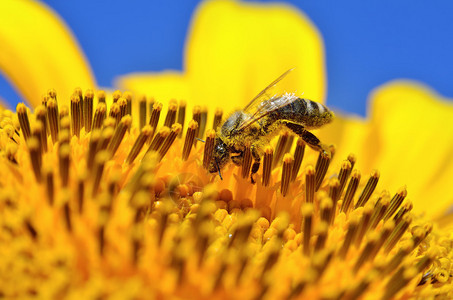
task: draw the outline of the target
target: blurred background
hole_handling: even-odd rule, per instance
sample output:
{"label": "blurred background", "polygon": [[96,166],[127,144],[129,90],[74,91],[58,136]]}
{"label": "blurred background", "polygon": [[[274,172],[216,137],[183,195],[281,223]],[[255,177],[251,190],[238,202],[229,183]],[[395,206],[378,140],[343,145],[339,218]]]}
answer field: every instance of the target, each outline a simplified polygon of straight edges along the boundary
{"label": "blurred background", "polygon": [[[451,20],[453,1],[435,1],[428,5],[422,1],[407,0],[397,1],[340,1],[298,0],[278,1],[292,5],[305,13],[319,29],[323,36],[325,48],[328,81],[327,104],[341,111],[365,116],[367,95],[375,88],[391,80],[402,78],[420,81],[437,91],[441,96],[453,98],[453,26]],[[184,44],[191,16],[200,1],[193,0],[175,1],[133,1],[134,5],[121,1],[101,1],[83,0],[73,1],[43,0],[61,16],[73,32],[89,61],[99,86],[112,87],[115,77],[133,72],[143,71],[182,70]],[[0,97],[7,100],[13,108],[21,100],[0,73]],[[267,3],[272,1],[253,1]]]}

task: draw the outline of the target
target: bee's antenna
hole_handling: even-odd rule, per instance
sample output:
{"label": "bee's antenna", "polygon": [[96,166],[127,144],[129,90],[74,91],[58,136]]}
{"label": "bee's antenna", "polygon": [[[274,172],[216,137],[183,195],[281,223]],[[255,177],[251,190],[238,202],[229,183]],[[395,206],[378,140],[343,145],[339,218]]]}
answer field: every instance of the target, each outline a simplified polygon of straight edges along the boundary
{"label": "bee's antenna", "polygon": [[196,137],[195,139],[204,143],[205,143],[205,140],[203,140],[199,138]]}
{"label": "bee's antenna", "polygon": [[217,159],[215,159],[216,164],[218,171],[220,179],[223,180],[223,178],[221,174],[219,164]]}

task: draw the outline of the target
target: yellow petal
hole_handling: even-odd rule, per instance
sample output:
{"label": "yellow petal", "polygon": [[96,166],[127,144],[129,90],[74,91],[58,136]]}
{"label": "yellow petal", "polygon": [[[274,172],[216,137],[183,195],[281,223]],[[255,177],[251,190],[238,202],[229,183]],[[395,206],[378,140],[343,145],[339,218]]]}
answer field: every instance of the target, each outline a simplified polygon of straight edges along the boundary
{"label": "yellow petal", "polygon": [[453,105],[426,87],[418,83],[406,81],[395,81],[376,89],[371,95],[370,120],[364,121],[357,118],[345,118],[339,117],[330,125],[320,131],[320,135],[325,143],[333,143],[337,145],[336,159],[345,159],[349,152],[357,154],[357,168],[362,171],[362,180],[366,180],[372,169],[378,169],[381,174],[378,189],[389,189],[393,194],[401,186],[407,185],[408,193],[408,198],[414,202],[414,210],[419,213],[425,213],[431,216],[443,211],[453,202],[453,190],[449,188],[453,174],[453,161],[450,156],[453,151]]}
{"label": "yellow petal", "polygon": [[62,21],[48,8],[39,2],[31,1],[23,1],[5,0],[0,2],[0,43],[2,47],[0,54],[0,69],[11,82],[25,100],[34,106],[41,102],[40,95],[44,93],[51,88],[55,88],[58,93],[59,101],[69,101],[69,95],[77,85],[86,88],[94,87],[95,83],[89,67],[82,53],[71,34]]}
{"label": "yellow petal", "polygon": [[453,201],[453,191],[450,186],[453,175],[453,161],[450,156],[453,151],[453,105],[426,87],[419,84],[403,81],[395,81],[376,90],[372,96],[372,128],[367,143],[376,154],[371,162],[381,169],[382,185],[394,189],[406,182],[408,189],[408,197],[413,200],[415,209],[419,212],[425,212],[430,215],[440,210]]}
{"label": "yellow petal", "polygon": [[[226,0],[204,2],[195,14],[186,46],[185,61],[186,73],[183,78],[187,83],[187,101],[212,108],[221,106],[225,112],[242,107],[271,82],[288,69],[295,68],[282,82],[281,91],[294,92],[317,101],[323,101],[325,97],[325,73],[323,44],[319,33],[306,16],[288,6],[244,3]],[[118,80],[119,88],[137,91],[137,87],[145,90],[147,85],[153,85],[157,93],[172,85],[165,82],[165,78],[128,75]]]}
{"label": "yellow petal", "polygon": [[282,83],[282,87],[289,92],[295,91],[312,100],[323,101],[325,94],[325,78],[324,55],[322,40],[318,32],[308,18],[289,6],[279,5],[268,5],[223,0],[204,2],[195,15],[191,33],[188,39],[186,58],[186,69],[193,91],[193,99],[207,105],[214,100],[227,110],[242,106],[282,73],[291,68],[296,68]]}

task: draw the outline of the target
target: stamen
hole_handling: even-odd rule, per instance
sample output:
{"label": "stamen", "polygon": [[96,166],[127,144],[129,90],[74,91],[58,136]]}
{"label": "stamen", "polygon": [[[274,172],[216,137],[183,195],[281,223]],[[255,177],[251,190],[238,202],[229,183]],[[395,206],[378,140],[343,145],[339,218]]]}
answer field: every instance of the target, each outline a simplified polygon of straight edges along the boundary
{"label": "stamen", "polygon": [[380,175],[379,171],[375,170],[373,170],[368,181],[359,198],[354,208],[356,209],[359,207],[364,206],[366,202],[367,202],[374,191],[378,182]]}
{"label": "stamen", "polygon": [[373,212],[374,210],[374,205],[372,205],[372,203],[367,204],[363,209],[362,216],[359,226],[359,230],[355,242],[356,247],[359,248],[361,244],[363,238],[368,230]]}
{"label": "stamen", "polygon": [[[69,110],[67,106],[66,105],[62,105],[64,106],[61,106],[61,109],[59,113],[59,117],[60,123],[63,118],[68,117],[69,119]],[[61,123],[60,125],[60,130],[61,128]]]}
{"label": "stamen", "polygon": [[392,233],[390,237],[387,241],[385,245],[385,252],[386,254],[390,252],[400,239],[402,236],[407,230],[409,226],[412,221],[412,216],[408,214],[407,214],[402,217],[402,218],[400,222],[396,224],[396,228],[395,229]]}
{"label": "stamen", "polygon": [[[158,103],[158,102],[154,104],[153,103],[153,107],[151,111],[151,116],[149,121],[149,125],[153,128],[154,128],[154,131],[156,131],[158,122],[159,122],[159,119],[162,108],[162,103]],[[152,137],[153,136],[149,137],[152,138]]]}
{"label": "stamen", "polygon": [[147,103],[146,96],[142,95],[139,100],[139,129],[141,129],[146,125],[147,115]]}
{"label": "stamen", "polygon": [[78,137],[80,137],[80,127],[82,123],[81,116],[81,112],[82,112],[80,100],[78,95],[74,93],[71,97],[71,120],[72,134]]}
{"label": "stamen", "polygon": [[301,212],[303,219],[303,227],[301,231],[303,232],[303,252],[306,256],[310,255],[310,246],[309,248],[313,222],[314,207],[312,203],[304,203],[301,208]]}
{"label": "stamen", "polygon": [[308,268],[308,269],[304,271],[303,277],[301,281],[296,284],[292,289],[287,299],[290,300],[299,297],[304,291],[306,287],[310,284],[315,281],[315,280],[318,276],[316,271],[312,268]]}
{"label": "stamen", "polygon": [[292,181],[296,180],[297,177],[303,160],[305,149],[305,142],[300,138],[298,138],[296,145],[294,156],[294,163],[292,173],[292,177],[291,175]]}
{"label": "stamen", "polygon": [[420,244],[432,230],[432,225],[428,225],[428,228],[423,227],[423,228],[418,226],[414,226],[411,230],[412,235],[411,240],[413,243],[413,248],[415,248],[419,246]]}
{"label": "stamen", "polygon": [[369,229],[375,229],[378,224],[382,219],[388,208],[390,204],[390,197],[388,191],[384,190],[379,198],[376,202],[371,219]]}
{"label": "stamen", "polygon": [[272,146],[268,145],[264,150],[263,169],[262,185],[267,187],[268,186],[269,186],[271,176],[272,168],[273,154],[273,150]]}
{"label": "stamen", "polygon": [[16,153],[17,155],[18,149],[17,145],[12,143],[8,143],[6,147],[6,156],[9,161],[15,164],[18,164],[16,159],[15,157]]}
{"label": "stamen", "polygon": [[133,146],[130,151],[126,161],[127,164],[131,164],[133,162],[140,152],[145,143],[152,134],[153,130],[154,129],[149,126],[151,125],[145,125],[142,129]]}
{"label": "stamen", "polygon": [[67,230],[70,232],[72,231],[71,208],[70,210],[70,198],[69,191],[66,189],[65,188],[62,192],[62,202],[64,203],[63,206],[63,214],[65,218],[65,222]]}
{"label": "stamen", "polygon": [[99,255],[102,257],[104,253],[105,245],[105,228],[107,221],[107,217],[105,212],[102,212],[100,215],[99,220],[100,218],[98,231],[99,247]]}
{"label": "stamen", "polygon": [[[193,109],[193,114],[192,119],[198,123],[199,124],[200,124],[201,120],[201,107],[199,106],[195,106]],[[200,126],[199,125],[197,129],[196,132],[196,136],[197,138],[201,138],[199,134],[200,128]],[[194,141],[194,146],[196,146],[197,142],[196,138]]]}
{"label": "stamen", "polygon": [[77,180],[77,185],[76,200],[78,207],[79,214],[83,214],[84,202],[85,186],[85,182],[87,178],[87,176],[86,172],[82,172],[84,173],[80,174]]}
{"label": "stamen", "polygon": [[327,268],[333,257],[334,252],[333,249],[326,249],[324,250],[314,254],[312,261],[312,266],[317,272],[317,276],[318,274],[317,280],[319,280],[320,279]]}
{"label": "stamen", "polygon": [[390,203],[390,206],[384,217],[384,221],[388,220],[397,210],[407,195],[407,191],[405,185],[403,188],[402,186],[396,194],[395,194]]}
{"label": "stamen", "polygon": [[69,117],[68,116],[64,116],[64,117],[60,119],[60,126],[59,141],[61,142],[62,131],[66,133],[67,130],[67,136],[66,134],[63,136],[67,137],[67,141],[68,143],[71,137],[70,131],[71,125],[71,121]]}
{"label": "stamen", "polygon": [[0,127],[3,127],[3,130],[6,134],[10,140],[16,144],[19,144],[18,141],[20,138],[19,132],[18,132],[12,124],[13,123],[8,123],[3,121],[0,123]]}
{"label": "stamen", "polygon": [[166,126],[170,128],[175,122],[176,121],[177,105],[176,100],[171,100],[169,104],[169,105],[166,117],[164,122],[164,126]]}
{"label": "stamen", "polygon": [[330,155],[331,161],[334,157],[336,152],[336,149],[334,145],[330,145],[327,147],[330,153]]}
{"label": "stamen", "polygon": [[38,233],[34,225],[32,224],[30,219],[26,218],[24,221],[25,228],[26,228],[33,240],[36,240],[38,236]]}
{"label": "stamen", "polygon": [[126,100],[126,114],[124,115],[130,115],[132,118],[132,100],[133,96],[131,92],[129,91],[127,91],[123,93],[123,96]]}
{"label": "stamen", "polygon": [[43,94],[41,97],[41,105],[46,108],[47,108],[47,103],[50,98],[47,94]]}
{"label": "stamen", "polygon": [[113,103],[110,109],[109,113],[109,117],[115,119],[115,127],[119,122],[121,118],[121,109],[118,103],[119,102],[114,102],[116,103]]}
{"label": "stamen", "polygon": [[373,232],[368,236],[368,240],[365,246],[356,262],[355,267],[354,265],[353,271],[356,273],[370,257],[371,253],[378,243],[379,239],[379,234],[375,232]]}
{"label": "stamen", "polygon": [[52,99],[56,101],[57,101],[57,94],[55,89],[49,89],[47,92],[48,96]]}
{"label": "stamen", "polygon": [[395,224],[391,219],[390,221],[386,222],[380,232],[380,234],[378,242],[375,247],[372,251],[370,255],[369,260],[373,261],[376,256],[379,252],[381,248],[395,228]]}
{"label": "stamen", "polygon": [[[116,169],[109,174],[109,178],[107,191],[111,199],[113,200],[116,196],[120,188],[120,184],[121,176],[122,176],[121,172]],[[144,185],[146,191],[146,195],[147,195],[149,190],[152,188],[152,184],[154,184],[154,180],[153,176],[148,176],[149,174],[145,175],[148,177],[145,178],[149,179],[149,184],[147,181],[147,184],[143,184],[143,187]],[[111,204],[110,202],[110,206],[109,210],[111,210]]]}
{"label": "stamen", "polygon": [[283,158],[282,176],[281,183],[281,192],[284,197],[285,197],[289,189],[289,185],[290,185],[293,166],[294,162],[294,158],[292,154],[290,153],[286,153]]}
{"label": "stamen", "polygon": [[49,164],[45,169],[44,174],[45,172],[46,182],[46,193],[49,205],[53,207],[55,192],[54,177],[53,173],[53,169]]}
{"label": "stamen", "polygon": [[104,121],[106,118],[106,113],[107,107],[105,103],[101,102],[99,102],[96,108],[93,120],[92,126],[92,130],[97,129],[101,129]]}
{"label": "stamen", "polygon": [[36,137],[30,137],[27,142],[28,150],[29,148],[30,159],[32,166],[33,171],[37,182],[41,182],[42,178],[41,168],[41,164],[42,160],[40,148],[40,142],[38,138]]}
{"label": "stamen", "polygon": [[350,175],[352,171],[352,165],[350,161],[348,160],[344,160],[341,166],[341,168],[338,177],[340,185],[339,188],[339,194],[341,198],[341,196],[346,185],[347,180],[348,180]]}
{"label": "stamen", "polygon": [[349,210],[353,202],[353,198],[357,190],[358,186],[360,182],[361,176],[360,172],[356,170],[352,171],[352,176],[349,182],[349,184],[344,197],[340,211],[341,212],[345,212],[346,214]]}
{"label": "stamen", "polygon": [[315,178],[316,184],[315,191],[317,191],[320,187],[326,174],[331,161],[331,153],[324,152],[320,152],[318,158],[315,168],[315,172],[316,180]]}
{"label": "stamen", "polygon": [[44,136],[43,129],[44,127],[42,123],[38,121],[39,122],[35,122],[32,131],[32,136],[36,138],[38,140],[39,144],[39,148],[40,156],[44,153],[44,142],[45,138]]}
{"label": "stamen", "polygon": [[87,158],[87,169],[90,170],[94,167],[93,165],[98,145],[101,139],[101,130],[99,129],[93,129],[89,143],[88,147]]}
{"label": "stamen", "polygon": [[107,149],[111,154],[111,156],[114,156],[121,143],[123,139],[125,134],[130,127],[132,122],[132,119],[130,115],[125,115],[121,120],[115,131],[115,132],[107,148]]}
{"label": "stamen", "polygon": [[106,96],[105,91],[101,90],[97,92],[98,104],[99,106],[99,102],[100,103],[106,104]]}
{"label": "stamen", "polygon": [[328,224],[330,224],[330,216],[332,212],[333,208],[333,203],[331,198],[326,195],[324,196],[320,196],[321,198],[320,202],[321,216],[321,220],[327,223]]}
{"label": "stamen", "polygon": [[80,122],[79,126],[80,130],[81,130],[85,123],[84,118],[83,120],[84,114],[84,106],[83,93],[81,88],[79,87],[75,88],[75,89],[73,94],[79,98],[80,116]]}
{"label": "stamen", "polygon": [[408,200],[406,200],[402,205],[402,206],[393,219],[396,222],[394,223],[399,223],[402,217],[406,214],[412,210],[413,206],[412,202]]}
{"label": "stamen", "polygon": [[193,141],[195,137],[196,130],[198,126],[198,125],[197,121],[191,120],[188,125],[188,127],[186,135],[183,149],[182,154],[182,158],[183,160],[187,160],[190,154],[193,145]]}
{"label": "stamen", "polygon": [[348,157],[347,159],[351,164],[351,169],[353,169],[357,159],[355,155],[351,153]]}
{"label": "stamen", "polygon": [[182,133],[184,129],[185,120],[186,108],[186,102],[182,100],[179,103],[178,112],[177,123],[181,124],[182,128],[181,132],[179,136],[180,138],[182,135]]}
{"label": "stamen", "polygon": [[331,214],[329,219],[330,221],[331,226],[332,225],[334,221],[336,213],[337,202],[338,202],[340,196],[339,193],[339,186],[340,184],[337,178],[333,178],[329,183],[329,197],[331,198],[332,202],[332,209]]}
{"label": "stamen", "polygon": [[199,125],[198,138],[202,138],[204,135],[206,129],[207,123],[207,107],[203,106],[201,109],[201,112]]}
{"label": "stamen", "polygon": [[382,270],[382,275],[386,275],[392,272],[397,269],[397,268],[412,251],[414,248],[414,244],[412,240],[406,240],[401,246],[399,250],[398,251],[385,266]]}
{"label": "stamen", "polygon": [[243,160],[241,168],[241,174],[242,178],[247,178],[249,175],[252,162],[251,146],[248,142],[245,146],[245,148],[243,154]]}
{"label": "stamen", "polygon": [[305,171],[306,177],[305,181],[306,183],[305,187],[306,191],[306,197],[305,195],[306,202],[311,203],[315,202],[314,201],[315,188],[316,186],[315,170],[312,166],[308,166]]}
{"label": "stamen", "polygon": [[62,187],[66,187],[68,186],[69,178],[69,172],[70,156],[70,152],[71,150],[69,144],[64,143],[66,144],[61,144],[59,148],[59,169]]}
{"label": "stamen", "polygon": [[92,123],[93,115],[93,104],[94,94],[93,90],[89,89],[88,89],[85,94],[85,95],[83,103],[83,118],[84,122],[85,132],[91,132]]}
{"label": "stamen", "polygon": [[115,131],[112,127],[105,127],[102,132],[101,134],[101,138],[97,146],[96,152],[100,152],[102,150],[106,150],[112,139],[114,135]]}
{"label": "stamen", "polygon": [[113,101],[113,103],[117,103],[120,98],[122,95],[121,91],[117,90],[115,91],[114,91],[112,95]]}
{"label": "stamen", "polygon": [[147,103],[148,103],[148,111],[150,116],[151,116],[154,108],[153,109],[155,102],[155,100],[152,96]]}
{"label": "stamen", "polygon": [[95,197],[99,189],[100,184],[105,164],[109,159],[110,158],[110,154],[107,150],[103,150],[96,154],[94,167],[93,171],[94,173],[94,177],[92,189],[92,197]]}
{"label": "stamen", "polygon": [[58,141],[59,127],[59,114],[57,102],[52,99],[47,102],[47,113],[49,124],[50,134],[51,132],[52,141],[54,144]]}
{"label": "stamen", "polygon": [[383,297],[382,298],[383,300],[387,300],[392,299],[395,294],[402,288],[408,284],[417,274],[418,273],[416,267],[409,267],[405,268],[400,268],[389,280],[385,288],[385,292]]}
{"label": "stamen", "polygon": [[178,123],[176,123],[172,125],[170,133],[167,137],[163,143],[161,148],[159,150],[160,160],[163,158],[168,151],[170,147],[171,146],[181,130],[182,126]]}
{"label": "stamen", "polygon": [[206,136],[206,142],[204,147],[203,156],[203,166],[205,169],[209,169],[209,165],[211,160],[212,160],[212,156],[215,144],[215,131],[213,130],[208,130]]}
{"label": "stamen", "polygon": [[285,154],[284,151],[286,147],[286,143],[288,142],[289,134],[289,132],[285,130],[280,135],[275,149],[274,154],[273,168],[277,167],[280,163],[284,154]]}
{"label": "stamen", "polygon": [[48,136],[47,127],[47,112],[45,107],[41,105],[35,109],[35,113],[37,121],[42,125],[41,128],[41,132],[40,136],[41,140],[41,145],[43,152],[47,152],[48,147],[47,146],[47,134]]}
{"label": "stamen", "polygon": [[348,228],[343,244],[339,252],[339,257],[344,260],[346,257],[349,249],[357,234],[359,225],[359,218],[356,214],[349,219]]}
{"label": "stamen", "polygon": [[107,117],[103,122],[102,126],[103,130],[109,128],[114,130],[117,124],[117,120],[115,118],[111,117]]}
{"label": "stamen", "polygon": [[19,103],[16,108],[17,116],[19,121],[20,127],[24,137],[25,141],[27,141],[31,136],[30,122],[29,121],[27,108],[24,103]]}
{"label": "stamen", "polygon": [[120,110],[119,117],[117,117],[117,125],[119,122],[122,118],[123,117],[127,115],[127,101],[124,97],[120,97],[117,102],[117,103],[119,106]]}
{"label": "stamen", "polygon": [[169,128],[164,126],[165,127],[161,127],[159,131],[152,141],[149,148],[148,147],[147,153],[151,151],[157,151],[160,147],[166,138],[170,133],[170,129]]}
{"label": "stamen", "polygon": [[315,233],[316,234],[318,235],[315,246],[315,253],[321,251],[324,247],[327,240],[327,238],[329,226],[327,222],[320,222],[317,226]]}
{"label": "stamen", "polygon": [[218,128],[222,120],[223,112],[224,111],[220,108],[216,108],[214,116],[213,125],[212,129],[213,128],[215,131]]}

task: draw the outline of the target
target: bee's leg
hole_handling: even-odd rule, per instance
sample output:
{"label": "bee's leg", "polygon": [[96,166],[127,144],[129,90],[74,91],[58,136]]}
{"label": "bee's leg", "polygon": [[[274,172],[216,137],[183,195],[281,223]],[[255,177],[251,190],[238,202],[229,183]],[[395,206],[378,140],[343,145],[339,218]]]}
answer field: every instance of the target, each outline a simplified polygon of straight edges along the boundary
{"label": "bee's leg", "polygon": [[283,122],[284,125],[290,129],[295,133],[301,137],[311,148],[317,151],[322,152],[330,153],[330,151],[327,146],[321,143],[321,142],[315,135],[308,131],[301,125],[295,123],[287,122]]}
{"label": "bee's leg", "polygon": [[252,166],[250,178],[251,178],[251,183],[254,184],[255,184],[255,179],[254,181],[253,175],[257,173],[259,169],[260,165],[260,157],[258,153],[254,147],[252,147],[252,155],[255,161],[254,162]]}
{"label": "bee's leg", "polygon": [[232,161],[235,165],[240,166],[242,165],[243,161],[243,152],[241,152],[237,155],[231,156]]}

